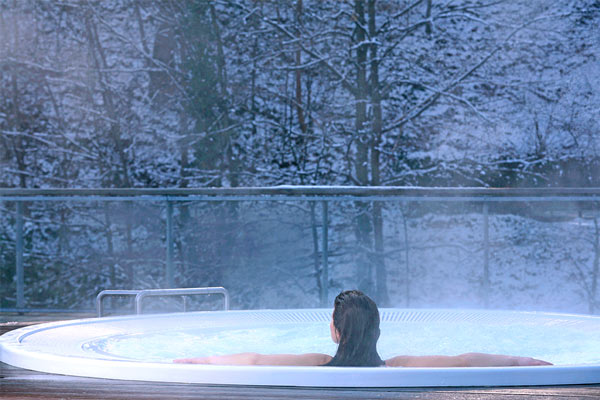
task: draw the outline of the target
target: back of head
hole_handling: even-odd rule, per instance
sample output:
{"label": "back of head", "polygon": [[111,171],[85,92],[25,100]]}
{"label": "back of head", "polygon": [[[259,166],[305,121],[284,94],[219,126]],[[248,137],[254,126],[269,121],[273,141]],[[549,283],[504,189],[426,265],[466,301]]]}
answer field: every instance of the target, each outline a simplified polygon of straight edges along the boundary
{"label": "back of head", "polygon": [[334,326],[339,333],[339,345],[336,354],[326,366],[381,366],[383,362],[377,352],[376,347],[380,332],[379,325],[379,313],[375,302],[363,293],[357,290],[351,290],[340,293],[336,298],[334,303],[333,322]]}

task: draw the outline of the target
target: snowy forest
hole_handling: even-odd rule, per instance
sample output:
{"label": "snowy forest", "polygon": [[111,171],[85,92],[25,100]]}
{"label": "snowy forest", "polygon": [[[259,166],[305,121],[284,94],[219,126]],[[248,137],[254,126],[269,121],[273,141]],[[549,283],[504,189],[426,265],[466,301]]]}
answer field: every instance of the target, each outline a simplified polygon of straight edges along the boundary
{"label": "snowy forest", "polygon": [[[0,0],[0,188],[150,188],[267,187],[281,185],[462,187],[600,187],[600,0],[365,0],[343,1],[299,0],[68,0]],[[519,207],[489,206],[489,275],[482,284],[482,209],[480,204],[421,204],[417,202],[333,202],[328,205],[328,276],[323,283],[322,206],[319,202],[189,202],[174,203],[175,287],[224,286],[231,290],[234,308],[318,307],[325,283],[331,300],[339,290],[358,287],[373,295],[383,307],[497,307],[597,313],[599,309],[600,217],[597,203],[576,211],[556,204]],[[159,201],[22,202],[26,306],[32,308],[92,309],[94,296],[102,289],[164,288],[166,205]],[[0,308],[16,308],[15,248],[18,204],[0,199]]]}

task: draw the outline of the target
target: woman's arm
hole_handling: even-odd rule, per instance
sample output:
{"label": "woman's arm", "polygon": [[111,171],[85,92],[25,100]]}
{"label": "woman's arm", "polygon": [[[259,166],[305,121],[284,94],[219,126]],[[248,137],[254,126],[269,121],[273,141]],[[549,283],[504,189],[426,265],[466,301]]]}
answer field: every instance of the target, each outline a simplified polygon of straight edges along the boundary
{"label": "woman's arm", "polygon": [[325,354],[315,353],[299,354],[301,355],[291,354],[280,354],[268,355],[256,353],[240,353],[238,354],[193,358],[177,359],[173,361],[177,363],[206,364],[221,365],[252,365],[297,366],[316,366],[325,364],[330,361],[332,357]]}
{"label": "woman's arm", "polygon": [[399,356],[386,360],[386,366],[393,367],[482,367],[505,366],[530,366],[553,365],[545,361],[527,357],[510,356],[479,353],[466,353],[456,356]]}

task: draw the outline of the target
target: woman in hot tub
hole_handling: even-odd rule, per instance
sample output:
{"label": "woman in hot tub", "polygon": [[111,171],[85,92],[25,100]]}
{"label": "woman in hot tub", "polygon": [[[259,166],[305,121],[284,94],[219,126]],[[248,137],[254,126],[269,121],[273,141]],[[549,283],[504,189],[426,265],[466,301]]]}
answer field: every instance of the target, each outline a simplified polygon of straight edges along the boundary
{"label": "woman in hot tub", "polygon": [[335,299],[332,320],[330,324],[331,336],[334,342],[339,344],[336,353],[333,357],[329,355],[317,353],[297,354],[275,354],[271,355],[254,353],[242,353],[229,355],[179,359],[173,361],[179,363],[232,365],[269,365],[292,366],[344,366],[367,367],[478,367],[507,366],[534,366],[551,365],[551,363],[533,358],[479,353],[468,353],[455,356],[398,356],[382,361],[377,351],[376,346],[380,333],[379,325],[380,321],[378,309],[374,301],[358,290],[342,291]]}

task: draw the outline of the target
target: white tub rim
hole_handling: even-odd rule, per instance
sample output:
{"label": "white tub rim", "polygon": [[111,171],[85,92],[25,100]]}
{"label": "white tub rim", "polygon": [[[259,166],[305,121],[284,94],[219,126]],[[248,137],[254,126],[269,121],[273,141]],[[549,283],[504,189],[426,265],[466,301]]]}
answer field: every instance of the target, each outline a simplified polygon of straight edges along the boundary
{"label": "white tub rim", "polygon": [[[11,331],[0,337],[0,361],[18,367],[51,373],[86,377],[143,381],[229,385],[297,386],[324,387],[440,387],[463,386],[507,386],[589,384],[600,383],[600,364],[579,364],[554,366],[463,368],[381,368],[347,367],[224,366],[146,362],[117,359],[96,359],[72,353],[58,354],[28,350],[27,338],[74,326],[91,327],[96,324],[155,322],[162,319],[218,318],[233,317],[237,319],[258,315],[261,324],[268,323],[261,319],[285,317],[292,320],[312,319],[327,320],[331,314],[331,309],[301,309],[297,310],[247,310],[162,314],[149,314],[138,316],[122,316],[61,321],[31,326]],[[436,315],[447,316],[452,318],[463,315],[475,318],[487,315],[491,318],[507,317],[552,318],[568,321],[590,321],[600,324],[600,318],[586,315],[513,311],[422,309],[380,309],[383,321],[398,312],[429,318]]]}

